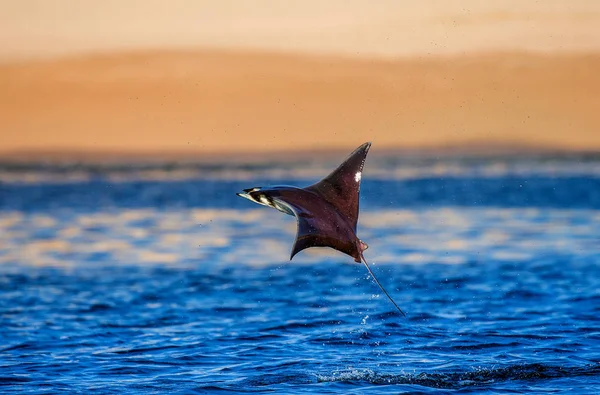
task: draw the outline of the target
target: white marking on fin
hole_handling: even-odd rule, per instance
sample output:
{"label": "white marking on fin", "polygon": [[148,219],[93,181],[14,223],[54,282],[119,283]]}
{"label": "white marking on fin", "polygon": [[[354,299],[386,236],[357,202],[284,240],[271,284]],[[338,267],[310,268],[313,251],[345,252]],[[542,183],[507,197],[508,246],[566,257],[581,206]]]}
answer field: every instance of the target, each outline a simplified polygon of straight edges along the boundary
{"label": "white marking on fin", "polygon": [[267,206],[271,206],[270,202],[269,201],[266,197],[265,195],[260,195],[260,197],[259,198],[261,203]]}
{"label": "white marking on fin", "polygon": [[358,172],[356,173],[354,178],[357,183],[361,181],[362,176],[362,172]]}

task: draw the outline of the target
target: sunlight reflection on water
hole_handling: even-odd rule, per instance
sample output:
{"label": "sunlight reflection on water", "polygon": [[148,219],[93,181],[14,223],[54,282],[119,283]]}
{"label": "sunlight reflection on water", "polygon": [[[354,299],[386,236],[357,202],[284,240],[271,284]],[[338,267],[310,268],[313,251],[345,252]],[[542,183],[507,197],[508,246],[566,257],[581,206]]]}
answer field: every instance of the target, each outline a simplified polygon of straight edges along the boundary
{"label": "sunlight reflection on water", "polygon": [[[288,260],[295,233],[295,219],[262,209],[243,210],[190,209],[182,210],[123,209],[114,213],[70,214],[3,212],[0,222],[0,261],[39,266],[52,265],[67,266],[85,262],[89,264],[122,264],[133,265],[158,264],[193,265],[208,258],[216,258],[215,264],[277,265]],[[548,254],[568,254],[574,250],[583,255],[600,255],[600,243],[596,243],[600,231],[599,210],[563,210],[456,208],[437,209],[363,211],[359,224],[359,235],[370,245],[369,256],[377,263],[409,263],[432,262],[456,264],[493,258],[498,260],[531,259]],[[298,262],[314,262],[336,253],[332,251],[307,250],[297,258]]]}

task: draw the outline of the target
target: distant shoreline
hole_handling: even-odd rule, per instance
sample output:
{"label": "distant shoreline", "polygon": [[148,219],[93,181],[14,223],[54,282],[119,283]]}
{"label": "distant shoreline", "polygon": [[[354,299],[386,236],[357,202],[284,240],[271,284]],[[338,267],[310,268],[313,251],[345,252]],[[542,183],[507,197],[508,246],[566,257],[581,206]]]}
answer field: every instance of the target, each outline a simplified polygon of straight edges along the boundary
{"label": "distant shoreline", "polygon": [[[184,163],[224,163],[255,162],[274,161],[281,162],[301,160],[319,160],[331,157],[333,155],[342,157],[349,154],[355,147],[341,147],[329,148],[325,147],[318,149],[305,149],[276,151],[228,152],[182,151],[158,152],[75,151],[19,151],[0,153],[0,163],[68,163],[72,162],[83,163],[121,163],[125,164],[177,162]],[[419,147],[383,147],[373,146],[373,152],[369,155],[382,157],[399,156],[422,157],[426,158],[435,157],[478,157],[482,158],[500,156],[507,157],[528,155],[551,156],[565,156],[600,157],[600,149],[562,149],[558,147],[544,147],[509,145],[493,145],[465,144],[463,145]]]}

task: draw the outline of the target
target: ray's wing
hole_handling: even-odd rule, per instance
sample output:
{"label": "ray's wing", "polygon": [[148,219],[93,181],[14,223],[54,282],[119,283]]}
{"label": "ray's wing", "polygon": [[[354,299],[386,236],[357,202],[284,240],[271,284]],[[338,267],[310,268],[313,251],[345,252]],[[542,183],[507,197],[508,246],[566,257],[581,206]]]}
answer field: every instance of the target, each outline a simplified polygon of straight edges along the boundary
{"label": "ray's wing", "polygon": [[353,257],[355,261],[360,262],[359,242],[352,227],[336,208],[317,194],[303,189],[284,191],[275,198],[281,204],[285,204],[293,212],[297,219],[297,236],[291,254],[290,260],[299,252],[309,247],[330,247]]}
{"label": "ray's wing", "polygon": [[303,189],[295,188],[279,192],[275,198],[278,204],[284,204],[296,216],[298,228],[296,238],[291,255],[290,260],[299,252],[309,247],[330,247],[353,257],[356,262],[363,262],[374,281],[399,312],[405,315],[377,278],[364,257],[360,246],[361,242],[346,219],[341,217],[338,210],[318,195]]}
{"label": "ray's wing", "polygon": [[368,152],[372,143],[365,143],[355,150],[339,167],[326,177],[317,183],[305,188],[307,190],[317,194],[337,209],[340,214],[344,216],[355,233],[358,219],[360,185],[364,163]]}

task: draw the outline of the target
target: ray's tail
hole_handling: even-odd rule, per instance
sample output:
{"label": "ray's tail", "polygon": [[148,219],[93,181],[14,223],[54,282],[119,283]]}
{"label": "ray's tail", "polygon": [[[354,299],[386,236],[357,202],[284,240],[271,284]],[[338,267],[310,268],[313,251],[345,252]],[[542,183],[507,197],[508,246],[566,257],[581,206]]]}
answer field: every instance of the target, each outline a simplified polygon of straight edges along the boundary
{"label": "ray's tail", "polygon": [[360,256],[362,259],[362,261],[366,267],[371,276],[375,282],[391,302],[399,312],[400,313],[404,316],[406,316],[406,315],[399,307],[386,290],[379,281],[372,270],[364,257],[363,253],[361,252],[360,251]]}

